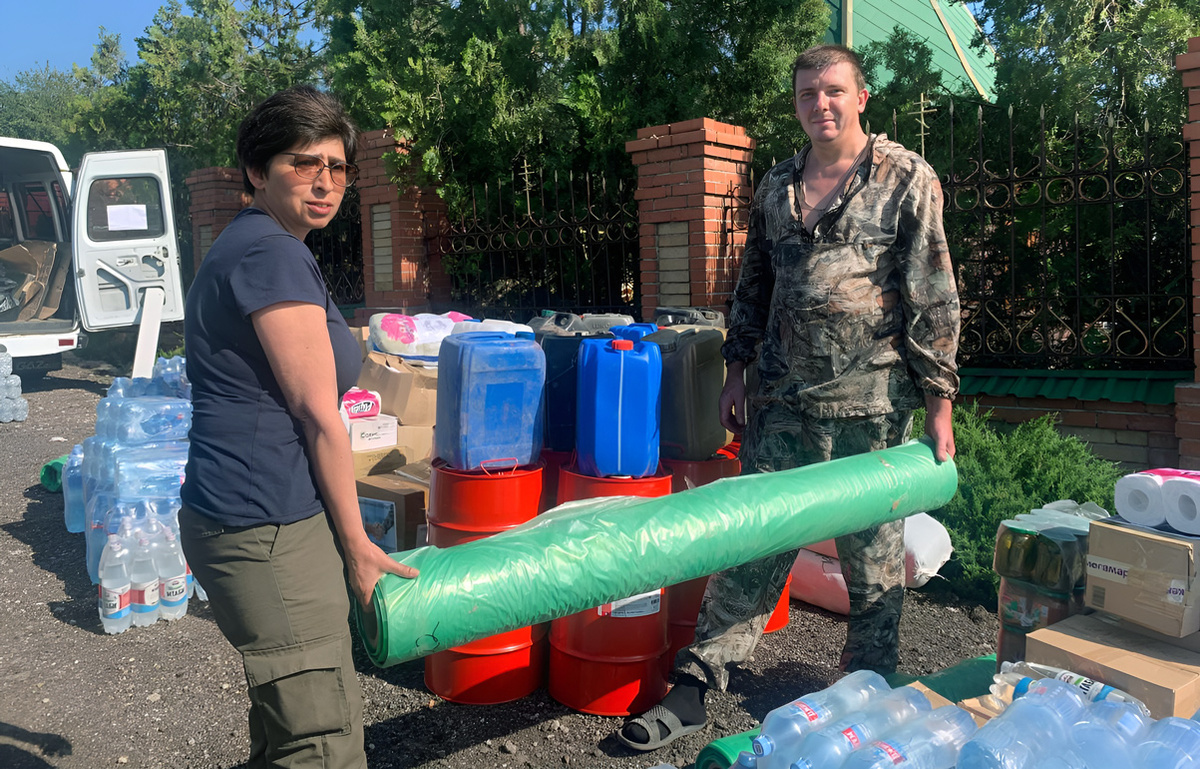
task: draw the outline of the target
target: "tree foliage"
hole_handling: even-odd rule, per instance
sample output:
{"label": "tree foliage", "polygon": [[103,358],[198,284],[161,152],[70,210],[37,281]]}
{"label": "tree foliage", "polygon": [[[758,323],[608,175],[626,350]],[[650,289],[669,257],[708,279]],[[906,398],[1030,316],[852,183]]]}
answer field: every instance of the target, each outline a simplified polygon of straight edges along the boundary
{"label": "tree foliage", "polygon": [[365,127],[391,126],[410,143],[405,162],[426,181],[464,185],[507,176],[517,165],[631,175],[624,145],[640,127],[705,116],[745,125],[752,135],[788,146],[798,136],[790,116],[790,62],[799,51],[821,38],[828,14],[820,0],[732,0],[718,4],[703,0],[561,0],[557,2],[474,0],[319,0],[329,25],[331,81]]}

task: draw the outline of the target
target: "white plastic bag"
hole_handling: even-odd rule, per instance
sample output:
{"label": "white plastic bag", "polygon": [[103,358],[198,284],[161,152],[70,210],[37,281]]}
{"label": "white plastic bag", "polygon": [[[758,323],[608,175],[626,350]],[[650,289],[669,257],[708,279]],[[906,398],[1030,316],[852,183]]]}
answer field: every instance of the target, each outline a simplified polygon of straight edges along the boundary
{"label": "white plastic bag", "polygon": [[441,315],[421,313],[412,316],[395,313],[376,313],[369,318],[369,341],[374,349],[382,352],[436,363],[442,340],[451,333],[456,322],[469,319],[466,315],[452,311]]}
{"label": "white plastic bag", "polygon": [[[793,578],[790,593],[791,597],[845,615],[849,609],[849,599],[833,540],[827,540],[802,548],[791,571]],[[949,558],[953,551],[948,532],[941,523],[924,512],[905,518],[905,587],[920,587],[927,583]]]}

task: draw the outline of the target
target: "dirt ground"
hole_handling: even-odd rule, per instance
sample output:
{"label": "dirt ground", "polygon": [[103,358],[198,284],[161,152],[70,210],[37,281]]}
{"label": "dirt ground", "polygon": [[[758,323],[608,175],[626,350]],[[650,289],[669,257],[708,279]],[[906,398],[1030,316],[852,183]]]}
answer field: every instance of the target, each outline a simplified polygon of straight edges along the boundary
{"label": "dirt ground", "polygon": [[[46,492],[38,482],[39,468],[94,432],[94,408],[116,370],[69,356],[64,370],[25,384],[30,407],[28,422],[0,424],[0,563],[6,598],[0,605],[0,769],[131,767],[227,769],[241,765],[248,752],[245,685],[238,656],[220,635],[205,604],[193,602],[185,618],[108,637],[101,631],[95,593],[85,570],[83,537],[65,532],[61,494]],[[459,769],[470,767],[649,767],[662,763],[687,768],[707,742],[752,728],[775,706],[831,683],[845,631],[843,618],[793,601],[789,626],[764,638],[751,662],[732,674],[729,691],[710,694],[708,727],[652,754],[636,754],[619,745],[611,736],[621,719],[578,714],[551,699],[543,689],[515,702],[491,706],[462,706],[443,701],[424,688],[422,661],[378,670],[358,648],[359,673],[365,695],[368,753],[371,767]],[[998,626],[994,611],[917,591],[909,591],[902,626],[901,670],[918,676],[993,650]]]}

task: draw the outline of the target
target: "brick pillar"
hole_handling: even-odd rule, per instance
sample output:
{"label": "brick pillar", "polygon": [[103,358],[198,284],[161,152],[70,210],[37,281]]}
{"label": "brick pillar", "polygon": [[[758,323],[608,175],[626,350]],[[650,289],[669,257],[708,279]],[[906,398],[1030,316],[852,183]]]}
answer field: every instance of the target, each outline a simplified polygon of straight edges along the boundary
{"label": "brick pillar", "polygon": [[241,174],[238,169],[210,167],[194,171],[185,180],[191,196],[190,211],[192,225],[193,261],[194,269],[198,269],[213,241],[243,207],[249,204],[251,199],[244,191]]}
{"label": "brick pillar", "polygon": [[1188,40],[1188,53],[1178,56],[1176,66],[1181,75],[1183,87],[1188,95],[1188,115],[1182,130],[1184,142],[1188,149],[1190,186],[1189,225],[1193,281],[1193,343],[1196,373],[1195,382],[1178,385],[1176,389],[1176,434],[1179,439],[1179,466],[1188,469],[1200,469],[1200,36]]}
{"label": "brick pillar", "polygon": [[360,167],[359,188],[363,233],[363,252],[365,307],[355,311],[361,322],[372,313],[387,310],[410,314],[428,310],[427,263],[423,234],[422,190],[414,187],[400,188],[393,180],[384,155],[404,152],[404,147],[389,128],[364,133],[357,163]]}
{"label": "brick pillar", "polygon": [[745,242],[745,231],[735,231],[730,224],[739,199],[750,195],[749,172],[755,143],[741,127],[720,123],[707,117],[640,129],[635,140],[625,144],[637,169],[641,252],[642,319],[651,320],[657,306],[693,306],[727,310],[725,303],[734,286],[738,269],[733,257]]}

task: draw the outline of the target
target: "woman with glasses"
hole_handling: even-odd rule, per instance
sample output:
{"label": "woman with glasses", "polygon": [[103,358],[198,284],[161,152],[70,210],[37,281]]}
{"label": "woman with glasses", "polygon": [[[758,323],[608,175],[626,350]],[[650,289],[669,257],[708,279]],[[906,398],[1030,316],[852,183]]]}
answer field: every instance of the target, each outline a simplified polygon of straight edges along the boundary
{"label": "woman with glasses", "polygon": [[198,271],[187,300],[185,330],[188,375],[193,391],[193,427],[179,518],[183,547],[195,576],[207,591],[218,627],[242,655],[249,696],[250,767],[365,767],[361,693],[352,660],[346,581],[355,600],[368,607],[375,582],[386,572],[413,578],[417,572],[392,560],[368,539],[361,525],[348,435],[338,412],[339,397],[356,382],[361,365],[360,349],[331,298],[315,258],[303,242],[309,231],[328,225],[338,211],[346,186],[354,182],[357,132],[335,97],[304,85],[276,93],[257,107],[240,125],[236,149],[244,186],[252,201],[215,240]]}

